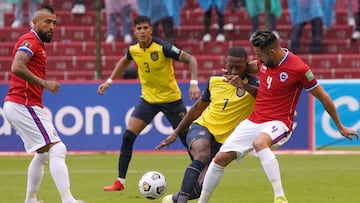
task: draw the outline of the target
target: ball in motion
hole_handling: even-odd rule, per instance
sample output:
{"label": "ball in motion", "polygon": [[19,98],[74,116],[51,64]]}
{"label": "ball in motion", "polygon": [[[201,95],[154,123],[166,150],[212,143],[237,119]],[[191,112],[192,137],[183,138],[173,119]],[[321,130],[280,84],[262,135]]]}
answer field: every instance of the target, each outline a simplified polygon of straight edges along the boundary
{"label": "ball in motion", "polygon": [[148,171],[141,177],[138,184],[140,193],[146,198],[149,199],[156,199],[162,196],[166,191],[167,186],[165,176],[160,173],[161,172],[153,171]]}

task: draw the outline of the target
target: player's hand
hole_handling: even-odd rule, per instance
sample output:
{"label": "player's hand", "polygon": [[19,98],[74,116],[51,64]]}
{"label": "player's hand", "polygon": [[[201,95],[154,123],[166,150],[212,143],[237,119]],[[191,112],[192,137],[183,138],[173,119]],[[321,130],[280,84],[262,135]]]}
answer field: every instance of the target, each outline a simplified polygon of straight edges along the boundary
{"label": "player's hand", "polygon": [[58,91],[60,87],[60,84],[54,81],[46,81],[46,79],[43,83],[43,87],[48,90],[52,92],[54,94],[56,94]]}
{"label": "player's hand", "polygon": [[98,90],[98,94],[103,95],[105,93],[105,89],[109,88],[110,86],[111,85],[107,82],[102,83],[100,86],[99,84]]}
{"label": "player's hand", "polygon": [[197,100],[200,96],[201,93],[200,90],[199,86],[195,84],[191,84],[189,90],[189,96],[192,101],[193,101]]}
{"label": "player's hand", "polygon": [[239,88],[244,88],[244,84],[245,85],[243,81],[240,77],[239,75],[224,75],[224,79],[225,77],[224,81],[227,82],[232,85]]}
{"label": "player's hand", "polygon": [[177,135],[174,133],[173,133],[169,135],[165,140],[161,141],[159,145],[155,147],[156,150],[160,150],[164,147],[166,147],[175,142],[177,138]]}
{"label": "player's hand", "polygon": [[345,128],[339,129],[340,134],[346,138],[350,140],[353,140],[353,136],[354,137],[357,139],[359,139],[359,134],[354,130],[344,127]]}

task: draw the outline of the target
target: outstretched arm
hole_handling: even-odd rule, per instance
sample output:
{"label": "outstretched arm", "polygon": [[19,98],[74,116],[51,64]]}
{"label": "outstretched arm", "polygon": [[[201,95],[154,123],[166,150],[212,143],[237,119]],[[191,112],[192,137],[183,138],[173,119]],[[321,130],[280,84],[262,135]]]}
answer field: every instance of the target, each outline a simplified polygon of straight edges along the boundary
{"label": "outstretched arm", "polygon": [[205,102],[200,99],[202,98],[199,98],[196,102],[189,110],[185,115],[184,117],[177,127],[165,140],[161,141],[159,145],[154,148],[158,150],[159,150],[164,147],[169,145],[176,141],[177,136],[182,132],[188,129],[192,122],[199,117],[209,104],[209,102]]}
{"label": "outstretched arm", "polygon": [[343,125],[336,110],[336,108],[333,102],[330,97],[327,93],[322,87],[323,86],[319,85],[318,86],[311,90],[310,93],[318,99],[322,104],[324,108],[328,113],[334,122],[339,131],[341,135],[350,140],[353,140],[352,136],[355,136],[357,140],[359,137],[358,133],[354,130],[348,128],[344,126]]}
{"label": "outstretched arm", "polygon": [[128,66],[129,65],[131,61],[130,61],[125,57],[127,56],[123,56],[117,63],[113,71],[112,71],[111,75],[105,82],[100,85],[99,84],[98,90],[98,94],[103,95],[106,89],[111,85],[113,80],[119,77]]}

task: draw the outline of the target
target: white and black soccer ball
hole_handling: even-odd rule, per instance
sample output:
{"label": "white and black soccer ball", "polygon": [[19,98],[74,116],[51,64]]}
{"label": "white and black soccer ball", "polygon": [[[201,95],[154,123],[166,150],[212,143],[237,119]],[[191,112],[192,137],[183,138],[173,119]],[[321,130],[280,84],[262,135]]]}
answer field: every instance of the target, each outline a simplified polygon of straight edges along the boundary
{"label": "white and black soccer ball", "polygon": [[159,172],[155,171],[148,171],[141,177],[138,184],[140,193],[146,198],[151,200],[156,199],[160,197],[165,193],[167,188],[166,179],[164,175]]}

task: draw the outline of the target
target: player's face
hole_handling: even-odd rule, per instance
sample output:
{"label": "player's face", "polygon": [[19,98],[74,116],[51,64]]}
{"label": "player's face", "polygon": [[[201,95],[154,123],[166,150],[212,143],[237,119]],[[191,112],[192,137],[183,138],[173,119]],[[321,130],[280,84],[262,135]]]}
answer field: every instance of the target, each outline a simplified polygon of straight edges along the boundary
{"label": "player's face", "polygon": [[226,63],[227,74],[234,75],[239,75],[240,78],[244,79],[246,75],[247,67],[247,61],[245,58],[239,57],[227,56],[226,59],[225,63]]}
{"label": "player's face", "polygon": [[140,43],[143,42],[147,42],[151,40],[151,35],[153,30],[151,25],[150,25],[146,22],[142,23],[141,23],[135,26],[135,35]]}
{"label": "player's face", "polygon": [[49,12],[47,12],[47,13],[43,15],[43,17],[36,21],[35,25],[34,23],[34,28],[41,40],[45,42],[49,42],[51,41],[53,37],[54,31],[56,24],[56,15]]}
{"label": "player's face", "polygon": [[258,47],[254,47],[254,51],[256,55],[257,59],[258,60],[260,61],[268,67],[273,67],[277,65],[275,61],[274,60],[274,50],[272,49],[265,49],[263,50]]}

